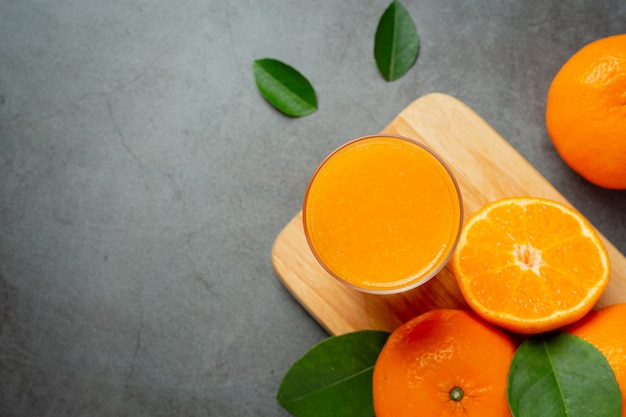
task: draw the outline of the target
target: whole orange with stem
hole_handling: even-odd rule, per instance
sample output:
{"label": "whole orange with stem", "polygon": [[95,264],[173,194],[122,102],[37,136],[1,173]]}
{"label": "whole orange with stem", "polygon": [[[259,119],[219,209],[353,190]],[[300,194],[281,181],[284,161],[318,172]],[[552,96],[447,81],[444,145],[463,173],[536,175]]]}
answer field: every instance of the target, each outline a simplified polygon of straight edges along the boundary
{"label": "whole orange with stem", "polygon": [[603,353],[613,371],[622,395],[622,416],[626,416],[626,303],[619,303],[596,310],[592,311],[579,321],[563,329],[565,331],[580,337],[594,345],[599,350]]}
{"label": "whole orange with stem", "polygon": [[516,347],[512,340],[500,330],[488,324],[469,311],[441,309],[427,312],[409,321],[392,332],[376,362],[373,375],[373,398],[376,417],[442,417],[463,415],[469,417],[503,417],[510,416],[506,395],[507,375]]}
{"label": "whole orange with stem", "polygon": [[626,34],[620,34],[599,39],[588,44],[574,54],[561,68],[555,76],[549,88],[546,104],[546,129],[556,149],[562,158],[571,168],[590,182],[602,187],[613,189],[626,189]]}
{"label": "whole orange with stem", "polygon": [[581,318],[591,310],[608,285],[610,274],[610,259],[599,235],[581,213],[562,203],[546,199],[533,197],[512,197],[491,202],[475,213],[464,224],[456,250],[452,258],[453,271],[462,294],[470,307],[485,320],[510,331],[523,334],[533,334],[553,330],[569,324]]}

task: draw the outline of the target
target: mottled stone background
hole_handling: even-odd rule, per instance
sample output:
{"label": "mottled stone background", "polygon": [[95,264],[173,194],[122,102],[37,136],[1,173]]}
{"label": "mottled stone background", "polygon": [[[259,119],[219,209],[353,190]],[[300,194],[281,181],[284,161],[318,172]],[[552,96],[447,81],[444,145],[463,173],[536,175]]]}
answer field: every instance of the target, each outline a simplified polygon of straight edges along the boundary
{"label": "mottled stone background", "polygon": [[[0,0],[0,416],[287,416],[274,399],[281,378],[295,359],[328,335],[284,289],[272,269],[269,251],[278,232],[298,212],[309,175],[327,153],[349,139],[379,131],[412,100],[433,91],[452,94],[473,108],[595,224],[622,252],[626,252],[626,193],[592,187],[563,164],[550,143],[544,124],[545,95],[553,75],[571,54],[594,39],[626,31],[625,1],[403,1],[416,23],[422,46],[416,65],[402,78],[389,84],[380,77],[372,56],[375,27],[389,0],[297,1]],[[279,58],[302,71],[316,87],[320,110],[302,119],[286,118],[266,103],[255,88],[251,67],[254,58]]]}

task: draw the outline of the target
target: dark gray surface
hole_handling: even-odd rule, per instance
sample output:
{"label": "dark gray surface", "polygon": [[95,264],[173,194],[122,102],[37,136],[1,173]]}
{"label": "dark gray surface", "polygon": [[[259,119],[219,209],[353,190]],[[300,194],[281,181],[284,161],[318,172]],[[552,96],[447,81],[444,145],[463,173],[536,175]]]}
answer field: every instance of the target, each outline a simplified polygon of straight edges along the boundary
{"label": "dark gray surface", "polygon": [[[604,190],[590,185],[565,166],[552,147],[544,127],[545,93],[559,66],[580,47],[597,38],[626,31],[626,1],[404,1],[414,19],[422,42],[418,63],[401,79],[389,84],[379,76],[372,55],[375,25],[389,1],[132,1],[68,0],[64,1],[0,0],[0,357],[0,416],[286,416],[274,399],[279,382],[291,363],[327,335],[279,283],[270,263],[270,249],[278,232],[297,213],[309,175],[328,152],[349,139],[379,131],[412,100],[432,91],[448,93],[470,105],[592,221],[622,252],[626,252],[626,192]],[[311,80],[318,93],[319,112],[301,119],[284,118],[259,96],[252,77],[251,61],[264,57],[278,58],[298,68]]]}

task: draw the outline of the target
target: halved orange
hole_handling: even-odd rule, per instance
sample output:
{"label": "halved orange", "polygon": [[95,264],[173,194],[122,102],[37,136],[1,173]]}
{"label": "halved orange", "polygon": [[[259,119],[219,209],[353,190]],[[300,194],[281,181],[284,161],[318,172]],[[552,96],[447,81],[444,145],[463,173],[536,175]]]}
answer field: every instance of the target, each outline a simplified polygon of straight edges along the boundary
{"label": "halved orange", "polygon": [[607,286],[610,274],[610,261],[605,248],[593,226],[577,211],[561,203],[534,197],[516,197],[499,200],[488,204],[468,219],[464,226],[455,252],[452,258],[453,271],[461,291],[469,306],[486,321],[516,333],[531,334],[553,330],[578,320],[591,310]]}

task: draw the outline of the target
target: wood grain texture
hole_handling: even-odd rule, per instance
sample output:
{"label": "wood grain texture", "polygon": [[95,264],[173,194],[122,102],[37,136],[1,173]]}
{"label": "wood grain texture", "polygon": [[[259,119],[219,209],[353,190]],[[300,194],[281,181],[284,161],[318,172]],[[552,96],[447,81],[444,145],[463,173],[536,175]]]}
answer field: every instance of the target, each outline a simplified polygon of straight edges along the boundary
{"label": "wood grain texture", "polygon": [[[458,182],[462,194],[465,219],[489,202],[505,197],[524,196],[544,197],[571,205],[558,191],[480,117],[462,102],[445,94],[434,93],[419,98],[402,111],[381,133],[397,134],[422,142],[436,152],[448,163]],[[301,211],[286,226],[277,237],[271,253],[274,268],[282,283],[315,319],[331,334],[335,335],[362,329],[392,330],[416,315],[435,308],[468,308],[457,286],[450,267],[446,266],[438,275],[420,287],[402,294],[377,295],[360,292],[334,279],[319,265],[311,252],[305,239]],[[602,237],[610,256],[612,265],[611,279],[608,287],[598,303],[598,307],[626,301],[626,259],[612,244]]]}

